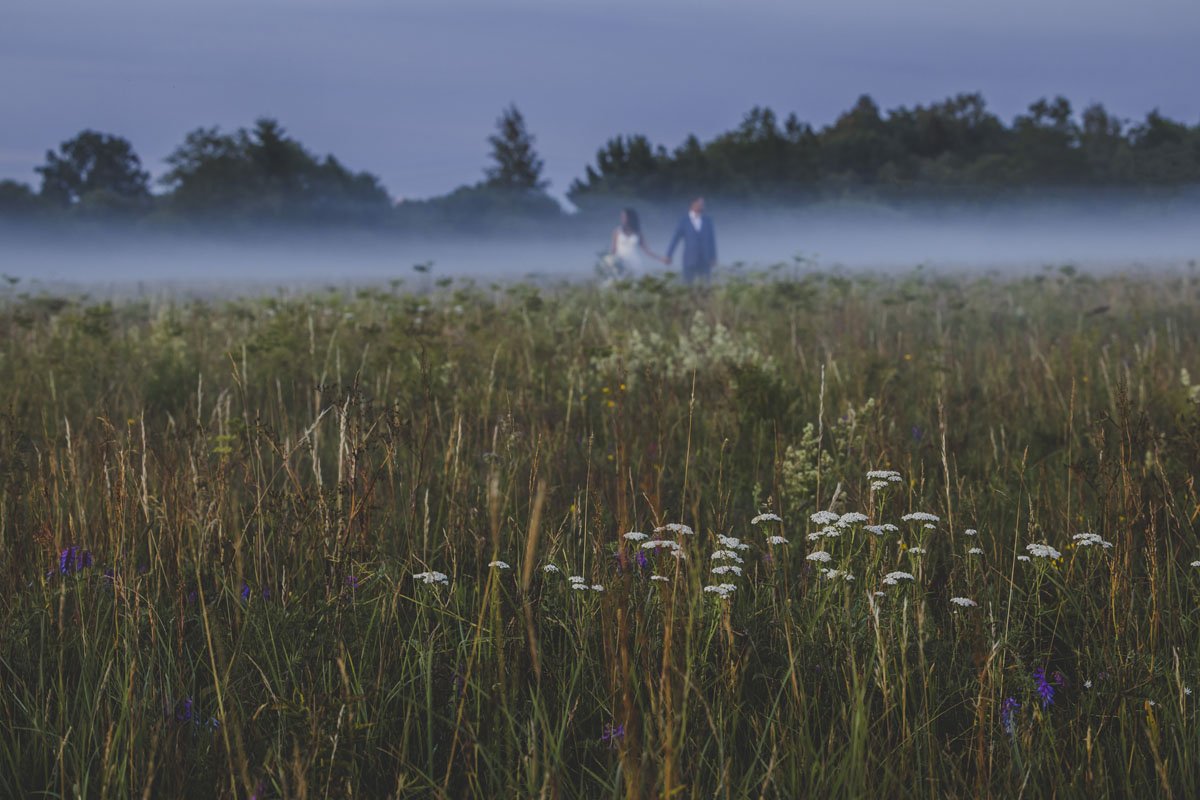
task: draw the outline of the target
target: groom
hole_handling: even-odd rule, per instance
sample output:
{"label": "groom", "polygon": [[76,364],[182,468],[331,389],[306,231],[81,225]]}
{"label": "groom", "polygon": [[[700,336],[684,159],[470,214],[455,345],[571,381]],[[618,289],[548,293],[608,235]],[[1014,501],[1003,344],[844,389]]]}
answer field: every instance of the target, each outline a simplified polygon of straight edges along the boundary
{"label": "groom", "polygon": [[683,253],[683,277],[687,284],[699,280],[707,283],[717,259],[715,233],[711,219],[704,214],[705,206],[704,198],[697,196],[691,202],[688,213],[679,223],[667,250],[666,261],[670,264],[677,245],[682,241],[684,246]]}

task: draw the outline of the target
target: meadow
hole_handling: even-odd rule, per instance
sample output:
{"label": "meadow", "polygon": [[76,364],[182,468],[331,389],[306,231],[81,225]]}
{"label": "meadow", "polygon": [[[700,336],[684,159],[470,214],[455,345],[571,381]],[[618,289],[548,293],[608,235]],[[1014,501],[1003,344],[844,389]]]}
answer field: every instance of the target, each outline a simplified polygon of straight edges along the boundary
{"label": "meadow", "polygon": [[27,294],[16,284],[0,295],[0,797],[378,798],[1194,797],[1200,795],[1200,545],[1193,528],[1200,509],[1200,277],[1192,263],[1173,272],[1096,274],[1061,266],[1021,276],[839,273],[801,264],[742,274],[697,292],[657,278],[613,287],[486,285],[422,275],[386,286],[199,301],[167,298],[109,301]]}

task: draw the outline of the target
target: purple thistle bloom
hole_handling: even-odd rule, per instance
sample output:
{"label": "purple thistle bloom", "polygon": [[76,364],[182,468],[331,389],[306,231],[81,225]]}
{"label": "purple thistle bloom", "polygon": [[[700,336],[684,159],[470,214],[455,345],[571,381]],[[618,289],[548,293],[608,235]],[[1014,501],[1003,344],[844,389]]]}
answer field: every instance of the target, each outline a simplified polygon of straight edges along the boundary
{"label": "purple thistle bloom", "polygon": [[1047,681],[1044,668],[1038,668],[1033,674],[1039,696],[1044,710],[1054,703],[1055,688]]}
{"label": "purple thistle bloom", "polygon": [[1016,730],[1016,717],[1019,713],[1020,705],[1014,698],[1010,696],[1004,700],[1001,709],[1001,721],[1002,727],[1007,734],[1011,736],[1015,734]]}
{"label": "purple thistle bloom", "polygon": [[619,725],[605,724],[600,741],[601,743],[606,744],[612,748],[616,748],[619,741],[624,739],[625,733],[625,727],[623,724]]}

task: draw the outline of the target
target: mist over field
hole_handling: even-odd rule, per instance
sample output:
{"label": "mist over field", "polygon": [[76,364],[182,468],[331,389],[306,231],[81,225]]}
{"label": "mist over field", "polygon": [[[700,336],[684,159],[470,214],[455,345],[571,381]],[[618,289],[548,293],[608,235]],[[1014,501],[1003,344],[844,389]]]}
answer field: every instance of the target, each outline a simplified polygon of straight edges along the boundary
{"label": "mist over field", "polygon": [[[0,239],[0,273],[18,278],[23,289],[135,292],[142,289],[224,294],[284,287],[371,285],[401,279],[412,289],[444,277],[509,282],[519,280],[592,281],[598,255],[607,250],[612,221],[595,214],[570,220],[548,231],[456,235],[444,232],[415,236],[354,229],[327,231],[244,231],[233,235],[90,228],[68,231],[25,227],[8,229]],[[1071,265],[1089,271],[1173,269],[1200,258],[1199,201],[1055,207],[1033,203],[983,211],[931,206],[904,210],[870,205],[764,210],[713,205],[722,273],[779,265],[873,271],[907,270],[918,266],[953,273],[995,270],[1015,275],[1051,266]],[[646,241],[654,252],[665,253],[676,217],[672,209],[644,210]],[[431,265],[428,271],[417,271],[414,265]]]}

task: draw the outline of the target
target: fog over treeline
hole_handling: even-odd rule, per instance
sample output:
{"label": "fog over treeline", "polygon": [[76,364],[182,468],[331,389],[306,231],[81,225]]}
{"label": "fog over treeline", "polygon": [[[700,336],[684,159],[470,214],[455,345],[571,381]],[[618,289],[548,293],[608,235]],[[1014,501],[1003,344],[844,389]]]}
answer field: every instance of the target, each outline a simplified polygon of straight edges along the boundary
{"label": "fog over treeline", "polygon": [[86,130],[47,152],[37,185],[0,181],[0,272],[48,286],[152,282],[209,287],[224,283],[305,284],[455,276],[576,278],[590,275],[623,206],[640,210],[648,243],[661,251],[688,198],[703,193],[716,220],[721,264],[727,269],[799,264],[864,268],[931,266],[953,269],[1024,268],[1073,263],[1096,267],[1185,264],[1200,256],[1195,222],[1200,205],[1200,128],[1151,112],[1139,121],[1118,120],[1097,103],[1077,112],[1066,99],[1039,100],[1008,123],[991,113],[979,94],[963,94],[929,105],[883,111],[866,95],[828,126],[816,130],[793,114],[781,119],[769,108],[753,108],[737,127],[702,143],[694,135],[671,151],[635,133],[610,137],[565,194],[574,207],[568,211],[549,194],[535,138],[515,105],[503,110],[491,135],[480,131],[481,181],[426,200],[395,202],[377,177],[313,152],[275,120],[264,118],[239,131],[197,128],[171,154],[155,181],[128,138]]}
{"label": "fog over treeline", "polygon": [[[802,204],[851,199],[891,204],[935,200],[976,203],[1054,192],[1122,188],[1160,195],[1200,183],[1200,128],[1150,112],[1140,121],[1120,120],[1095,103],[1077,112],[1066,98],[1040,99],[1008,123],[989,111],[980,94],[963,94],[934,103],[883,111],[866,95],[829,125],[817,130],[793,113],[782,119],[769,108],[753,107],[736,127],[703,143],[693,135],[671,150],[636,133],[610,137],[565,194],[580,211],[604,211],[628,203],[678,203],[697,193],[739,203]],[[26,220],[127,222],[150,226],[254,227],[265,224],[349,225],[406,231],[447,230],[491,232],[533,222],[555,224],[566,212],[548,193],[535,138],[515,106],[504,110],[491,137],[480,131],[481,181],[426,200],[397,203],[374,174],[345,166],[335,155],[317,155],[276,120],[263,118],[244,129],[197,128],[184,137],[154,181],[131,141],[118,133],[85,130],[46,153],[37,185],[0,181],[0,216]]]}

